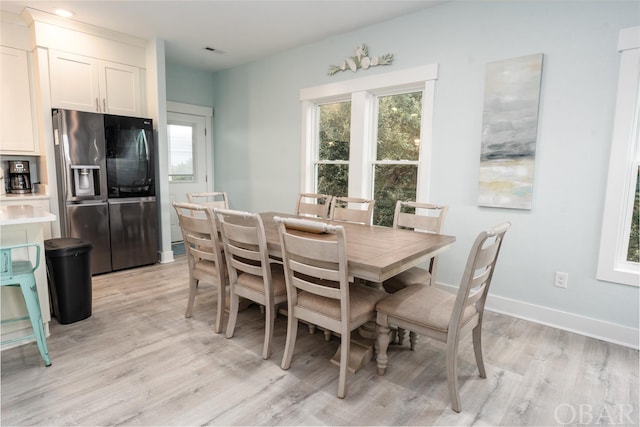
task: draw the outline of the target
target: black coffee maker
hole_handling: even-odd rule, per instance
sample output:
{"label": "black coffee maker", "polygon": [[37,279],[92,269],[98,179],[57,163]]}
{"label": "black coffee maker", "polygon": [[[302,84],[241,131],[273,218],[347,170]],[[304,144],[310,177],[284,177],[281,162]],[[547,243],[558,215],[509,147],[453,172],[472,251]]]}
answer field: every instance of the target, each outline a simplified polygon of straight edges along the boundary
{"label": "black coffee maker", "polygon": [[27,161],[9,161],[9,192],[17,194],[22,194],[31,193],[32,189],[30,177],[29,162]]}

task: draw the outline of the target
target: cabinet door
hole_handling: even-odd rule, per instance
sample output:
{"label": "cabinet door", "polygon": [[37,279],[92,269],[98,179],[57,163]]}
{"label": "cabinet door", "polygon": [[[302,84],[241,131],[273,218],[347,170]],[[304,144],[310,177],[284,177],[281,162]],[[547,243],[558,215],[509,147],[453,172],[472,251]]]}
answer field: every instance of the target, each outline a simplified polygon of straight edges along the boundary
{"label": "cabinet door", "polygon": [[99,83],[101,92],[101,104],[102,112],[110,114],[130,116],[142,116],[141,101],[140,78],[140,72],[139,68],[122,64],[100,61],[99,64],[99,73],[100,79]]}
{"label": "cabinet door", "polygon": [[69,53],[51,50],[49,54],[51,97],[52,107],[91,112],[101,112],[98,76],[98,60],[96,59]]}
{"label": "cabinet door", "polygon": [[0,80],[2,89],[0,93],[0,151],[4,154],[38,154],[39,150],[34,137],[34,133],[31,89],[27,56],[27,52],[25,51],[2,46],[0,50]]}

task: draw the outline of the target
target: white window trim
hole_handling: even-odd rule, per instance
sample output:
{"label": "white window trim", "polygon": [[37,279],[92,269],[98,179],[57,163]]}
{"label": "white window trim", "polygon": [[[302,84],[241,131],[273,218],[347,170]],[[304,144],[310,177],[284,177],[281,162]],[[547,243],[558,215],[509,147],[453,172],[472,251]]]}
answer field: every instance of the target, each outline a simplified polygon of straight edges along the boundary
{"label": "white window trim", "polygon": [[637,263],[626,262],[626,240],[625,231],[630,221],[628,203],[629,186],[634,184],[628,173],[630,164],[635,162],[635,140],[634,131],[637,131],[637,123],[640,71],[640,26],[620,30],[618,50],[621,54],[619,79],[607,185],[602,226],[599,258],[596,279],[629,285],[640,286],[640,269]]}
{"label": "white window trim", "polygon": [[350,98],[352,102],[351,121],[351,130],[349,196],[370,198],[373,190],[372,163],[375,159],[372,152],[365,153],[366,146],[353,141],[369,141],[375,133],[375,129],[370,128],[365,125],[371,114],[376,96],[405,91],[405,92],[423,90],[423,105],[421,129],[420,156],[416,199],[420,201],[428,201],[429,186],[427,178],[430,164],[432,135],[433,105],[435,82],[438,76],[438,64],[429,65],[353,79],[304,89],[300,90],[301,112],[301,192],[313,192],[315,186],[314,173],[314,163],[317,150],[316,108],[318,104],[343,101]]}

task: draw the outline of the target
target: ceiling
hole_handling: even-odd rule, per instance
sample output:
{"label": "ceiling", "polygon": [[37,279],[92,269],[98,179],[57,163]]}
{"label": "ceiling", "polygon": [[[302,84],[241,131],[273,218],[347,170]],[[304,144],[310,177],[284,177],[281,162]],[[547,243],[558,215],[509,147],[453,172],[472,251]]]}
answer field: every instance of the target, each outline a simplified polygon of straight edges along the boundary
{"label": "ceiling", "polygon": [[[444,2],[433,0],[227,0],[194,1],[160,0],[115,1],[87,0],[8,1],[0,0],[0,9],[19,15],[25,7],[51,13],[58,8],[64,8],[75,13],[71,19],[146,39],[157,37],[164,40],[167,60],[200,69],[216,71],[251,62],[283,51],[417,11]],[[213,52],[203,49],[206,47],[214,48]]]}

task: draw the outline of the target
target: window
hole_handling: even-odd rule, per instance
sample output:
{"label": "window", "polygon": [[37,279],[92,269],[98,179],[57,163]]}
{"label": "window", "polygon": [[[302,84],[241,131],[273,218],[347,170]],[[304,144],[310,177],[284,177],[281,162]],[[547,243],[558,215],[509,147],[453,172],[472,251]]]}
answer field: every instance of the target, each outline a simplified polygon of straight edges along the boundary
{"label": "window", "polygon": [[169,181],[190,181],[194,180],[195,171],[194,168],[194,136],[193,127],[188,125],[168,124],[168,131],[169,159]]}
{"label": "window", "polygon": [[597,275],[598,279],[617,283],[640,286],[640,255],[638,251],[638,227],[640,164],[640,27],[621,30],[619,42],[621,56],[617,98],[606,194]]}
{"label": "window", "polygon": [[408,93],[378,97],[376,160],[372,162],[373,166],[374,189],[373,196],[376,201],[374,208],[373,224],[391,226],[393,222],[396,200],[416,200],[418,163],[420,155],[421,115],[422,105],[422,92]]}
{"label": "window", "polygon": [[315,193],[328,194],[335,196],[346,196],[348,191],[349,157],[350,137],[351,101],[319,105],[319,133],[318,158],[315,162],[316,176],[316,186]]}
{"label": "window", "polygon": [[303,142],[302,191],[323,193],[338,196],[373,198],[377,201],[374,208],[374,224],[392,226],[395,204],[398,199],[428,201],[428,170],[431,135],[431,122],[435,81],[437,74],[437,65],[431,65],[401,71],[382,74],[301,90]]}

